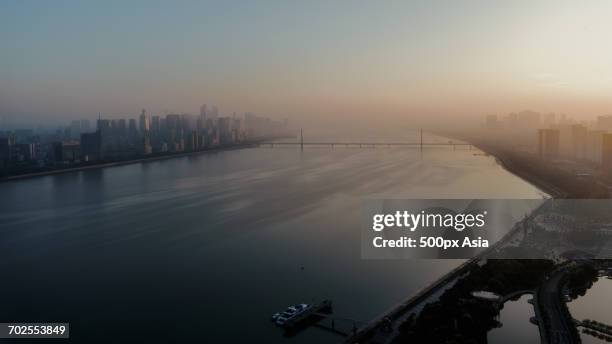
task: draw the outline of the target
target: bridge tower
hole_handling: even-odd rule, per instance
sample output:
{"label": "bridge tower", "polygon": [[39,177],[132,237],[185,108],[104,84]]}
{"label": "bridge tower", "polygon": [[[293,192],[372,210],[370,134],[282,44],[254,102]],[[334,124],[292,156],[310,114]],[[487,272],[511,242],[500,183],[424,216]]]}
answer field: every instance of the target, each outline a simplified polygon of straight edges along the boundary
{"label": "bridge tower", "polygon": [[422,152],[423,146],[423,131],[421,127],[420,132],[420,148]]}

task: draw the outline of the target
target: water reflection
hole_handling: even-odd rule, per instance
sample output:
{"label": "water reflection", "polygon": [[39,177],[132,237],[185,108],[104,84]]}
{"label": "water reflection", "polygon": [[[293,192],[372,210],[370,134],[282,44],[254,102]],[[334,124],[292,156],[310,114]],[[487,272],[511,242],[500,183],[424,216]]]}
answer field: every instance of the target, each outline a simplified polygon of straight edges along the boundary
{"label": "water reflection", "polygon": [[[539,190],[503,170],[492,158],[466,151],[447,149],[424,149],[422,160],[418,149],[267,149],[263,148],[231,151],[188,158],[169,159],[0,184],[0,273],[3,277],[0,313],[0,321],[70,321],[74,341],[107,343],[124,337],[149,342],[225,342],[248,341],[277,342],[285,340],[280,331],[268,322],[269,316],[287,305],[330,298],[337,313],[366,322],[462,262],[457,260],[379,261],[360,259],[360,214],[363,197],[409,197],[540,198]],[[311,328],[295,338],[291,342],[337,342],[339,337]],[[112,333],[104,330],[104,325],[113,326]]]}
{"label": "water reflection", "polygon": [[528,301],[534,296],[527,294],[522,296],[518,299],[513,301],[507,301],[500,313],[499,322],[501,323],[501,327],[489,331],[487,338],[488,342],[492,344],[538,343],[540,339],[538,326],[531,324],[529,319],[534,316],[534,308]]}

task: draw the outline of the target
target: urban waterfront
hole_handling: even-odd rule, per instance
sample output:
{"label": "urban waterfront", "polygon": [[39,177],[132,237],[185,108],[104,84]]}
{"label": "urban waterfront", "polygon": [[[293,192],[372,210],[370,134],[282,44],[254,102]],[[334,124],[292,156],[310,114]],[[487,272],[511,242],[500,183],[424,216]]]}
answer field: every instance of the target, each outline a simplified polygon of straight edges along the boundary
{"label": "urban waterfront", "polygon": [[[4,277],[0,321],[70,321],[72,339],[105,342],[114,338],[146,340],[150,342],[201,340],[246,341],[254,337],[267,342],[284,341],[283,333],[268,320],[271,314],[291,304],[332,299],[335,315],[356,320],[358,326],[383,312],[462,262],[457,260],[374,261],[360,259],[359,214],[363,197],[541,198],[542,192],[501,168],[493,158],[475,150],[444,148],[413,149],[409,148],[362,149],[352,148],[267,148],[263,147],[215,153],[1,183],[0,248],[3,254],[0,270]],[[291,342],[338,342],[343,338],[313,327],[292,338]],[[427,140],[447,140],[428,136]]]}

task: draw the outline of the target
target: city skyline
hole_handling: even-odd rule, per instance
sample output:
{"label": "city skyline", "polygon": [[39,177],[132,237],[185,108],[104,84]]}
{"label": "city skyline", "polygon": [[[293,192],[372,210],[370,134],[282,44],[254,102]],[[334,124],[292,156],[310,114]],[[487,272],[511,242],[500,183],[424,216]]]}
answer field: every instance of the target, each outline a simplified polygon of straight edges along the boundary
{"label": "city skyline", "polygon": [[484,2],[431,4],[410,2],[332,4],[317,2],[294,4],[278,3],[226,4],[218,2],[191,3],[137,2],[97,5],[66,1],[44,6],[37,2],[3,2],[0,13],[0,37],[6,43],[0,69],[4,82],[0,92],[0,115],[6,122],[72,119],[99,112],[120,115],[145,107],[154,113],[189,112],[201,106],[201,99],[217,99],[218,106],[242,113],[251,110],[272,115],[321,119],[332,117],[366,119],[373,114],[392,119],[435,115],[462,116],[509,112],[516,108],[534,109],[545,112],[564,112],[580,118],[612,113],[612,71],[608,63],[612,53],[606,42],[612,4],[601,1],[584,4],[545,1],[504,3]]}
{"label": "city skyline", "polygon": [[612,45],[612,0],[523,0],[255,1],[184,0],[76,1],[0,0],[0,208],[0,274],[3,278],[0,313],[0,340],[55,338],[77,343],[360,343],[573,344],[612,341],[612,212]]}

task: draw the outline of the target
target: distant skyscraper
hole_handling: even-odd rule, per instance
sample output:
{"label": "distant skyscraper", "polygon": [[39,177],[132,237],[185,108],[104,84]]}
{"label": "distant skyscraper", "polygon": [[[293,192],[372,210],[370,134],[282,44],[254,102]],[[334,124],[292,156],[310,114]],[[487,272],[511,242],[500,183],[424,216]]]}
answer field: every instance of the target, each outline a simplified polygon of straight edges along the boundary
{"label": "distant skyscraper", "polygon": [[608,173],[612,172],[612,134],[610,133],[604,133],[602,139],[602,166]]}
{"label": "distant skyscraper", "polygon": [[141,116],[140,114],[139,121],[139,131],[141,135],[144,135],[144,133],[149,131],[149,121],[145,109],[142,109]]}
{"label": "distant skyscraper", "polygon": [[165,121],[165,127],[166,131],[165,140],[168,145],[168,149],[173,152],[182,150],[183,132],[181,126],[181,116],[177,114],[167,114]]}
{"label": "distant skyscraper", "polygon": [[11,158],[11,147],[14,143],[11,137],[0,137],[0,166],[2,166],[1,162],[6,162],[10,160]]}
{"label": "distant skyscraper", "polygon": [[174,114],[170,114],[166,115],[166,126],[168,130],[178,130],[180,127],[180,115]]}
{"label": "distant skyscraper", "polygon": [[221,144],[227,144],[232,143],[231,126],[230,128],[231,122],[231,118],[229,117],[220,117],[218,120],[217,124],[219,133],[220,141]]}
{"label": "distant skyscraper", "polygon": [[102,142],[101,133],[102,132],[98,131],[93,133],[85,133],[81,134],[80,138],[81,154],[83,161],[89,162],[99,160],[101,156]]}
{"label": "distant skyscraper", "polygon": [[109,120],[105,120],[99,119],[97,122],[97,130],[103,131],[107,131],[110,130],[111,126],[111,124]]}
{"label": "distant skyscraper", "polygon": [[210,117],[213,119],[214,119],[218,118],[219,114],[219,112],[217,106],[213,106],[212,109]]}
{"label": "distant skyscraper", "polygon": [[79,138],[81,133],[81,122],[78,120],[74,120],[71,122],[70,129],[70,138],[73,139]]}
{"label": "distant skyscraper", "polygon": [[208,105],[204,104],[200,107],[200,117],[204,120],[206,119],[207,115],[207,106]]}
{"label": "distant skyscraper", "polygon": [[581,160],[586,158],[587,129],[586,126],[579,124],[573,124],[572,127],[572,139],[573,157]]}
{"label": "distant skyscraper", "polygon": [[538,154],[541,159],[546,160],[552,159],[558,157],[559,153],[559,130],[555,129],[538,129]]}
{"label": "distant skyscraper", "polygon": [[[128,127],[125,119],[120,119],[116,121],[112,121],[116,123],[116,127],[117,131],[120,135],[125,135],[126,132]],[[135,123],[134,119],[130,119],[130,128],[135,128]]]}
{"label": "distant skyscraper", "polygon": [[102,159],[106,157],[108,153],[112,148],[112,137],[113,131],[111,125],[111,121],[103,119],[98,119],[97,124],[97,131],[100,136],[100,153],[98,158]]}
{"label": "distant skyscraper", "polygon": [[151,128],[150,128],[152,132],[157,133],[160,131],[160,120],[159,116],[152,116],[151,124]]}
{"label": "distant skyscraper", "polygon": [[586,149],[586,159],[593,163],[600,164],[602,163],[602,152],[603,136],[606,132],[602,130],[590,130],[587,132]]}

